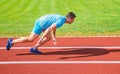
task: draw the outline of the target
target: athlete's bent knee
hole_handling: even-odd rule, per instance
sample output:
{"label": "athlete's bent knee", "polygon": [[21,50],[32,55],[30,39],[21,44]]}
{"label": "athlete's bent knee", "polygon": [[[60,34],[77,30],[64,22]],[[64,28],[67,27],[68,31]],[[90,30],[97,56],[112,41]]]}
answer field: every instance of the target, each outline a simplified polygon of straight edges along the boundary
{"label": "athlete's bent knee", "polygon": [[35,40],[31,38],[28,38],[29,43],[30,42],[33,42]]}

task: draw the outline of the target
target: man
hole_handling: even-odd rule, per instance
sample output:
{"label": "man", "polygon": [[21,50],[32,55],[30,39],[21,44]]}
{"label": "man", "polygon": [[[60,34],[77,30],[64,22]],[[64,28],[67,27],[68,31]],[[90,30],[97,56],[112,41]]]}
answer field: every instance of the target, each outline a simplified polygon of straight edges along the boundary
{"label": "man", "polygon": [[43,31],[43,34],[41,38],[39,40],[30,50],[31,53],[36,54],[41,54],[41,53],[38,49],[38,47],[44,44],[50,40],[52,39],[53,40],[53,44],[55,45],[57,44],[56,37],[56,28],[59,28],[60,27],[65,23],[71,24],[74,20],[76,16],[73,12],[69,12],[66,16],[67,17],[57,14],[51,14],[43,16],[37,20],[33,29],[29,37],[22,37],[18,39],[13,40],[12,38],[9,38],[6,45],[6,49],[9,50],[10,50],[10,49],[14,44],[24,42],[30,42],[34,41]]}

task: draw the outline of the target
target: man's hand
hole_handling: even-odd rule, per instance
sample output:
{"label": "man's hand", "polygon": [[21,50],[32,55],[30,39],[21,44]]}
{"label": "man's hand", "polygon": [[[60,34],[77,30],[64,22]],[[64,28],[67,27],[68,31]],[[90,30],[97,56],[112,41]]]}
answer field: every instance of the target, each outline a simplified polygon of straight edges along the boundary
{"label": "man's hand", "polygon": [[57,40],[55,39],[53,39],[53,43],[55,47],[57,44]]}

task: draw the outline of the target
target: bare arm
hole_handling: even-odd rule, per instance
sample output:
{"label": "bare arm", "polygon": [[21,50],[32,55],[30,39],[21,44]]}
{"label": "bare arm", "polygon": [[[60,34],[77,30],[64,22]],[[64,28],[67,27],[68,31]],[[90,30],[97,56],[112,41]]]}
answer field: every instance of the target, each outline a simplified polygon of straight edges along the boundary
{"label": "bare arm", "polygon": [[52,31],[52,39],[55,40],[56,38],[56,25]]}
{"label": "bare arm", "polygon": [[52,31],[52,40],[54,45],[57,45],[56,34],[56,25]]}

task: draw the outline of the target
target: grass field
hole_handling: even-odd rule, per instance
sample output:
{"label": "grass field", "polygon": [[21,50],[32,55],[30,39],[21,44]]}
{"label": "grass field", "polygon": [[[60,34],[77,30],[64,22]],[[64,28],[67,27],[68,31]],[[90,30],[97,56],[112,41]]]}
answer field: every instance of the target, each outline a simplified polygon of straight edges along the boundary
{"label": "grass field", "polygon": [[120,36],[120,0],[74,0],[76,1],[68,0],[64,0],[66,1],[60,0],[8,0],[0,0],[0,37],[14,37],[25,36],[29,35],[34,25],[35,20],[41,16],[46,14],[55,13],[61,14],[64,15],[70,11],[72,11],[76,13],[77,17],[75,21],[72,25],[68,25],[66,24],[61,28],[57,30],[57,36]]}

